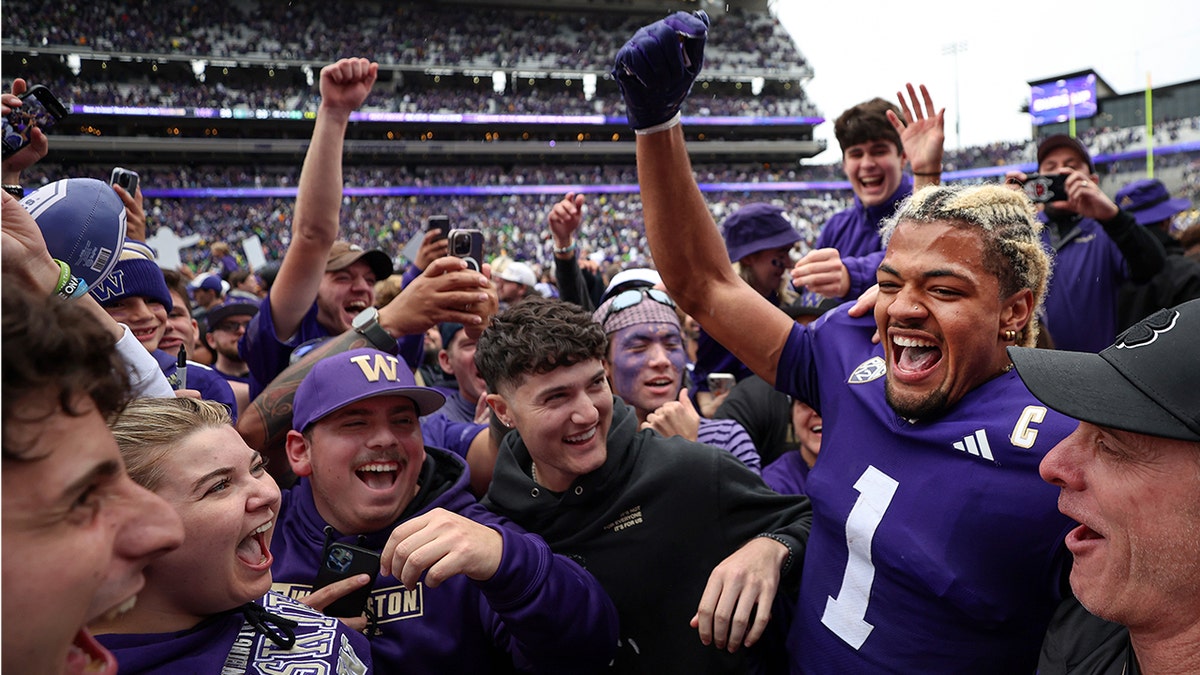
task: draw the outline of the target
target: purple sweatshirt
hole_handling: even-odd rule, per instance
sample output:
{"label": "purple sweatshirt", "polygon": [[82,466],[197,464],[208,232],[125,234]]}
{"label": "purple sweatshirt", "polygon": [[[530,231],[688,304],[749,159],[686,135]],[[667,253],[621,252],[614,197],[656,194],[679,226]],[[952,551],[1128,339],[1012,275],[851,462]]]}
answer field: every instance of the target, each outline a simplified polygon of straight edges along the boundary
{"label": "purple sweatshirt", "polygon": [[[255,603],[281,618],[298,623],[293,629],[295,646],[287,650],[269,639],[265,633],[247,621],[242,611],[235,609],[212,616],[190,630],[173,633],[147,634],[109,634],[97,636],[98,641],[116,655],[121,675],[208,673],[224,675],[257,675],[261,673],[342,673],[355,674],[371,672],[370,648],[365,637],[347,627],[341,622],[280,594],[270,592]],[[268,619],[266,629],[279,633],[280,629]]]}
{"label": "purple sweatshirt", "polygon": [[[238,344],[239,354],[249,367],[249,400],[255,399],[277,375],[287,368],[292,351],[297,347],[309,341],[331,337],[331,333],[317,321],[317,306],[315,301],[301,321],[295,335],[288,341],[281,341],[276,333],[268,296],[261,301],[258,312],[251,320]],[[397,341],[400,356],[409,364],[419,363],[423,352],[424,334],[402,336]]]}
{"label": "purple sweatshirt", "polygon": [[[394,576],[378,577],[370,601],[379,623],[370,638],[375,669],[382,673],[495,673],[498,658],[531,672],[592,672],[603,668],[613,656],[617,642],[617,617],[613,604],[595,578],[568,558],[553,554],[543,540],[481,506],[469,492],[465,462],[456,456],[427,446],[419,492],[397,524],[440,507],[492,527],[503,536],[503,556],[497,574],[487,582],[476,582],[458,574],[433,589],[421,582],[414,589],[404,589]],[[310,593],[325,543],[327,524],[317,512],[308,478],[301,478],[296,486],[285,492],[273,541],[275,589],[295,598]],[[333,532],[333,539],[381,552],[393,527],[359,537]]]}

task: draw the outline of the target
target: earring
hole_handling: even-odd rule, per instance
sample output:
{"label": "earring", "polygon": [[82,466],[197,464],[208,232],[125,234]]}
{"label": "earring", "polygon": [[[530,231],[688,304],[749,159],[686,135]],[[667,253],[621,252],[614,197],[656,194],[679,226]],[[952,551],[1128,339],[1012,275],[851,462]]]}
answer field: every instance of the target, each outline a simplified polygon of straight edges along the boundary
{"label": "earring", "polygon": [[1010,329],[1004,331],[1003,336],[1004,341],[1015,341],[1018,335],[1017,331]]}

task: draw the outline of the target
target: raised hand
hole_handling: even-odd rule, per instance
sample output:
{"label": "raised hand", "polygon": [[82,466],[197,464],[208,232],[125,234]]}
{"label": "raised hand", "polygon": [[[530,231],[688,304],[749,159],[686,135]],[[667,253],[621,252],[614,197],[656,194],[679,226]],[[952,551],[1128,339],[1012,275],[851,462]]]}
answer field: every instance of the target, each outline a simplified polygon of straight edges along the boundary
{"label": "raised hand", "polygon": [[548,216],[548,223],[557,248],[562,248],[570,245],[582,222],[583,217],[584,195],[568,192],[564,199],[553,206]]}
{"label": "raised hand", "polygon": [[710,21],[705,11],[688,12],[678,11],[664,19],[639,29],[634,35],[617,53],[612,74],[617,81],[625,101],[629,123],[637,131],[664,124],[672,120],[679,111],[703,65],[703,53]]}
{"label": "raised hand", "polygon": [[378,74],[378,64],[363,58],[345,58],[322,68],[320,76],[321,107],[343,110],[348,112],[355,110],[363,104],[370,92]]}
{"label": "raised hand", "polygon": [[907,89],[911,103],[906,102],[903,92],[896,92],[904,117],[903,121],[891,111],[887,111],[887,117],[900,136],[904,150],[915,176],[935,178],[942,172],[942,162],[944,147],[944,108],[935,110],[931,97],[925,85],[920,85],[921,99],[918,99],[914,86],[909,82]]}
{"label": "raised hand", "polygon": [[[0,171],[3,178],[3,184],[21,185],[20,175],[26,169],[35,164],[47,155],[49,147],[48,136],[36,125],[30,130],[30,143],[19,151],[3,161]],[[28,89],[26,81],[21,78],[17,78],[12,81],[11,91],[0,96],[0,113],[8,115],[11,110],[23,106],[23,101],[18,97]]]}
{"label": "raised hand", "polygon": [[393,336],[420,334],[432,326],[445,322],[462,323],[471,337],[478,337],[498,309],[498,298],[494,287],[489,280],[490,267],[485,265],[484,274],[467,268],[467,263],[460,258],[446,256],[433,261],[422,274],[413,279],[393,300],[379,310],[379,321]]}

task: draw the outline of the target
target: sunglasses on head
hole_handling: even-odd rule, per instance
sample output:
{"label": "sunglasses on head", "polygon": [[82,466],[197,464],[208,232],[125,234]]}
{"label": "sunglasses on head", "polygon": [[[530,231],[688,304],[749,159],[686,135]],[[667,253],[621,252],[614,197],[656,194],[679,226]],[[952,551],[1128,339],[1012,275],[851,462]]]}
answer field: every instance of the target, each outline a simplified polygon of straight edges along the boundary
{"label": "sunglasses on head", "polygon": [[615,314],[638,305],[647,297],[661,304],[673,309],[677,306],[672,299],[663,291],[653,288],[639,288],[624,291],[615,296],[606,313],[601,325],[606,325],[609,319]]}

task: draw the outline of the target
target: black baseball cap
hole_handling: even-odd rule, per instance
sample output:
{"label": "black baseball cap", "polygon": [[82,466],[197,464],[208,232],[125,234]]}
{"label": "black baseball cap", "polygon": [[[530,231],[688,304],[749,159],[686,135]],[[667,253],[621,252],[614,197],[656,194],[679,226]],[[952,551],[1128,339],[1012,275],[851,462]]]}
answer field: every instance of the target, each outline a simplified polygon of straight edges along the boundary
{"label": "black baseball cap", "polygon": [[1123,332],[1114,343],[1097,354],[1032,348],[1009,347],[1008,352],[1020,376],[1034,396],[1056,411],[1093,424],[1136,433],[1181,440],[1200,441],[1200,331],[1200,298],[1169,309],[1159,310]]}
{"label": "black baseball cap", "polygon": [[1070,148],[1086,162],[1089,173],[1096,173],[1090,154],[1084,145],[1076,138],[1066,134],[1056,134],[1048,137],[1040,142],[1037,151],[1037,160],[1039,167],[1045,156],[1055,149],[1062,147]]}

